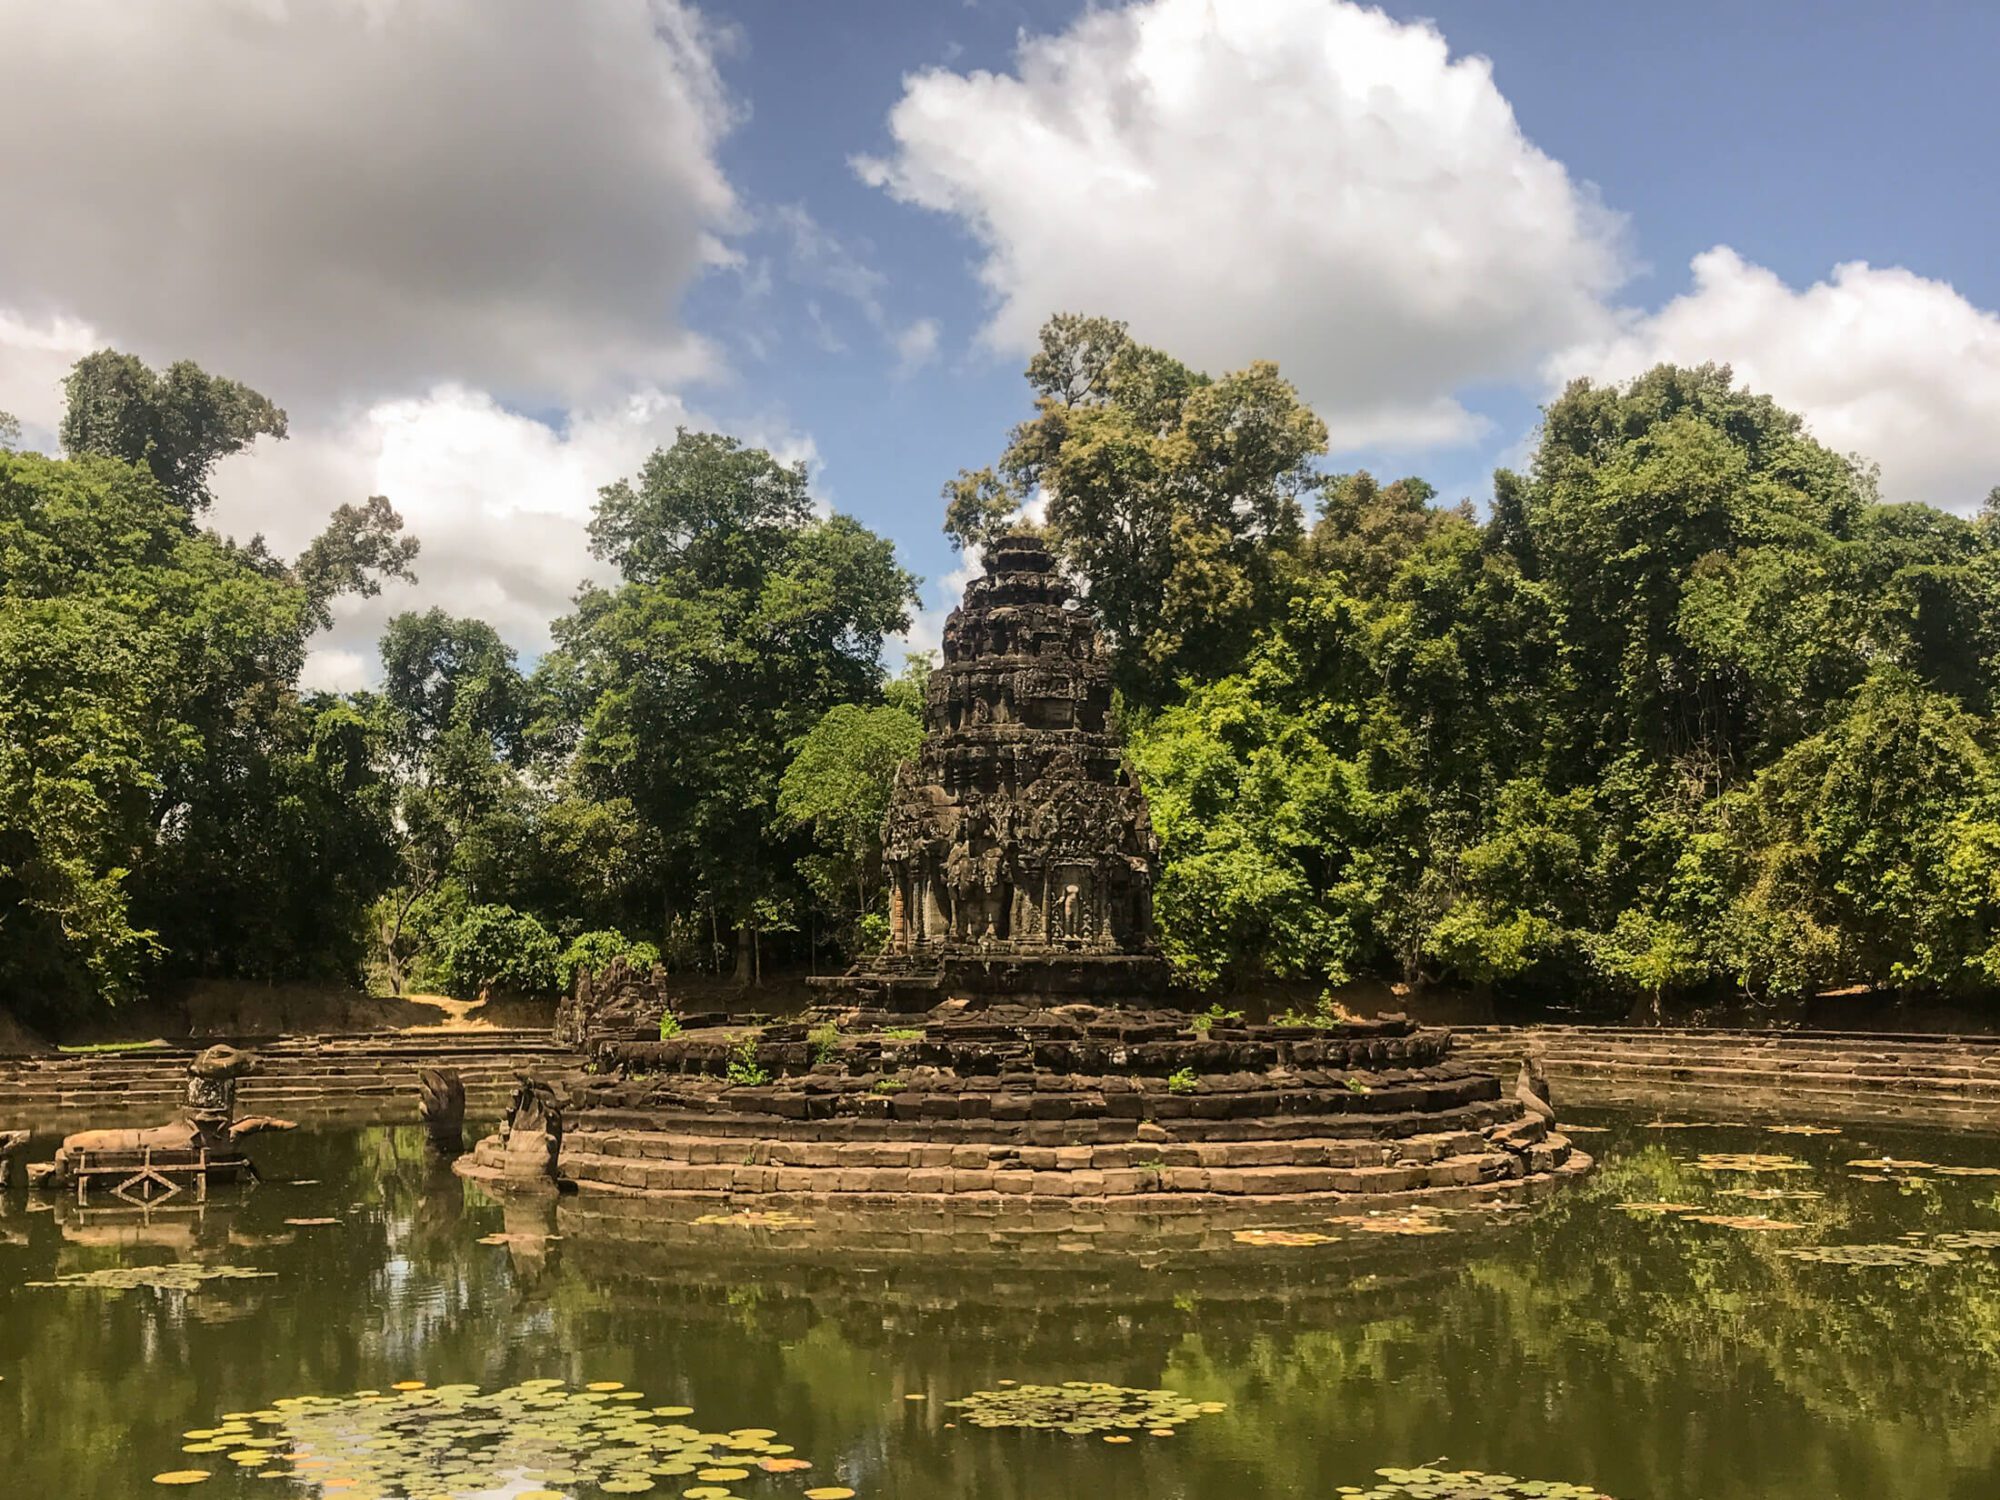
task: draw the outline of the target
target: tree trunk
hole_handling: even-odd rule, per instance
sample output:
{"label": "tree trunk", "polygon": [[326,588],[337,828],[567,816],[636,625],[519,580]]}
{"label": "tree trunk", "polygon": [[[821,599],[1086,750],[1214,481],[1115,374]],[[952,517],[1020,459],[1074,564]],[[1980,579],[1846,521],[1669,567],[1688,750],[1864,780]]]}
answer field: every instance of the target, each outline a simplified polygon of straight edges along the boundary
{"label": "tree trunk", "polygon": [[754,965],[753,934],[751,925],[747,920],[739,923],[737,930],[736,952],[734,974],[736,981],[746,985],[754,983]]}

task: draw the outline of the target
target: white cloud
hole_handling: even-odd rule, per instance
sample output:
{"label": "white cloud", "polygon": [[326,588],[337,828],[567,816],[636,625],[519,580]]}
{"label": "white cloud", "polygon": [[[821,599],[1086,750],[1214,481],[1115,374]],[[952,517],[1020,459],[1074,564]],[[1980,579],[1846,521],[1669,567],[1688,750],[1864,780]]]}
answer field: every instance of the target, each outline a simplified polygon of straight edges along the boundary
{"label": "white cloud", "polygon": [[1969,510],[2000,480],[2000,317],[1969,302],[1951,286],[1901,268],[1876,268],[1857,261],[1836,266],[1828,279],[1796,291],[1766,268],[1747,262],[1728,247],[1716,247],[1693,259],[1693,289],[1651,314],[1630,313],[1618,333],[1552,357],[1546,372],[1555,384],[1580,375],[1606,381],[1627,379],[1664,360],[1679,363],[1728,362],[1741,382],[1805,416],[1820,442],[1880,463],[1883,497]]}
{"label": "white cloud", "polygon": [[1342,0],[1150,0],[1121,10],[1089,10],[1061,35],[1023,40],[1012,75],[932,69],[909,77],[889,120],[893,152],[855,163],[862,176],[903,201],[959,217],[984,250],[980,273],[996,304],[984,337],[997,348],[1023,350],[1047,316],[1067,309],[1124,317],[1139,337],[1213,370],[1275,356],[1346,445],[1462,442],[1485,427],[1455,397],[1478,382],[1531,379],[1549,350],[1595,335],[1605,300],[1625,277],[1621,222],[1524,137],[1484,58],[1451,58],[1445,39],[1428,24],[1403,24]]}
{"label": "white cloud", "polygon": [[3,172],[10,203],[25,205],[0,236],[0,303],[31,328],[58,317],[90,324],[153,361],[185,357],[254,384],[294,411],[458,382],[527,402],[591,401],[636,382],[673,382],[705,366],[708,354],[678,323],[678,300],[691,279],[730,254],[715,237],[739,218],[734,192],[712,156],[732,112],[711,60],[718,41],[683,0],[597,0],[577,6],[513,0],[193,0],[167,5],[110,0],[0,0],[0,135],[13,143]]}
{"label": "white cloud", "polygon": [[63,408],[61,381],[78,358],[101,345],[94,330],[78,320],[54,316],[31,321],[0,307],[0,410],[16,417],[24,426],[24,437],[29,446],[52,451]]}
{"label": "white cloud", "polygon": [[897,374],[907,375],[928,364],[936,357],[939,348],[941,329],[936,319],[926,317],[918,319],[899,331],[893,340],[897,356]]}
{"label": "white cloud", "polygon": [[[831,292],[855,307],[870,328],[890,345],[897,357],[896,375],[908,375],[936,356],[941,330],[936,318],[922,317],[899,327],[882,300],[889,279],[867,262],[862,252],[820,224],[802,204],[777,207],[768,217],[769,225],[784,237],[786,274],[797,285]],[[845,353],[847,347],[818,301],[808,297],[805,306],[816,344],[827,353]],[[769,295],[769,263],[760,263],[757,277],[744,276],[744,294],[753,300]]]}
{"label": "white cloud", "polygon": [[[533,657],[548,648],[550,621],[565,612],[580,581],[611,574],[588,555],[587,525],[600,487],[634,474],[655,447],[673,443],[676,426],[713,427],[672,396],[652,390],[606,406],[572,413],[561,427],[507,409],[488,394],[447,385],[420,397],[382,402],[326,427],[297,432],[284,443],[265,442],[217,467],[211,525],[242,538],[261,530],[279,555],[293,556],[320,530],[333,507],[377,493],[387,495],[422,544],[415,585],[391,583],[378,598],[340,600],[333,630],[317,641],[308,684],[351,686],[376,675],[375,643],[390,615],[435,606],[488,621],[511,645]],[[781,431],[742,434],[787,461],[815,457],[809,442]]]}
{"label": "white cloud", "polygon": [[931,605],[912,614],[910,629],[898,637],[892,637],[885,643],[884,656],[892,672],[900,671],[903,658],[911,654],[920,655],[935,663],[940,659],[944,624],[948,615],[962,603],[966,586],[983,571],[982,550],[975,544],[961,552],[959,565],[930,585]]}

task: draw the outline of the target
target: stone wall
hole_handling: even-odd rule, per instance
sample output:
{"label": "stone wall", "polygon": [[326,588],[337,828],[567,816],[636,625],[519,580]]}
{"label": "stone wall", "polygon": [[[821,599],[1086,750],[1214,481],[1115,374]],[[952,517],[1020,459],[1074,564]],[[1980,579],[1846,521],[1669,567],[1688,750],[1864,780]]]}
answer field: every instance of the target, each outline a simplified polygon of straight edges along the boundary
{"label": "stone wall", "polygon": [[1541,1055],[1558,1106],[1608,1106],[1702,1114],[1706,1117],[1903,1121],[2000,1130],[2000,1038],[1888,1033],[1595,1026],[1471,1026],[1454,1031],[1454,1057],[1509,1075],[1529,1050]]}
{"label": "stone wall", "polygon": [[[414,1124],[417,1119],[417,1073],[423,1067],[456,1068],[465,1083],[468,1113],[476,1119],[496,1118],[505,1107],[518,1070],[546,1068],[570,1061],[545,1032],[498,1032],[240,1040],[258,1057],[258,1071],[240,1081],[236,1104],[241,1114],[270,1114],[305,1121]],[[41,1133],[60,1134],[94,1126],[154,1122],[170,1117],[183,1100],[188,1062],[199,1047],[175,1046],[127,1052],[0,1057],[0,1129],[29,1128]]]}

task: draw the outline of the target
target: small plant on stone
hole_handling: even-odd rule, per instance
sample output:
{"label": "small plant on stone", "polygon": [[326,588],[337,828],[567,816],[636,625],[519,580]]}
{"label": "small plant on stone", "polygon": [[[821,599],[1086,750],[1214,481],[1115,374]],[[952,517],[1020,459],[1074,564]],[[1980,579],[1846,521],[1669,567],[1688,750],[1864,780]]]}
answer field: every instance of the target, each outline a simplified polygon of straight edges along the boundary
{"label": "small plant on stone", "polygon": [[1243,1012],[1239,1009],[1234,1010],[1226,1009],[1219,1003],[1213,1003],[1204,1011],[1195,1014],[1190,1020],[1189,1029],[1199,1037],[1206,1038],[1213,1027],[1218,1023],[1235,1024],[1243,1020]]}
{"label": "small plant on stone", "polygon": [[1329,989],[1322,994],[1311,1010],[1301,1010],[1294,1007],[1272,1018],[1278,1026],[1328,1029],[1360,1020],[1358,1016],[1335,998],[1333,991]]}
{"label": "small plant on stone", "polygon": [[838,1027],[832,1022],[827,1022],[813,1029],[807,1036],[812,1049],[813,1061],[815,1065],[831,1062],[838,1052],[839,1036]]}
{"label": "small plant on stone", "polygon": [[892,1094],[900,1092],[907,1088],[907,1084],[901,1079],[890,1077],[884,1077],[876,1081],[871,1090],[874,1094],[883,1095]]}
{"label": "small plant on stone", "polygon": [[920,1040],[923,1036],[922,1030],[917,1028],[893,1028],[883,1030],[880,1034],[884,1040],[902,1042]]}
{"label": "small plant on stone", "polygon": [[682,1024],[677,1015],[670,1010],[664,1010],[660,1018],[659,1025],[659,1040],[666,1041],[678,1036],[682,1030]]}
{"label": "small plant on stone", "polygon": [[1196,1092],[1200,1086],[1196,1071],[1191,1067],[1182,1067],[1168,1075],[1167,1086],[1169,1091],[1176,1094],[1188,1094]]}
{"label": "small plant on stone", "polygon": [[726,1067],[726,1077],[731,1085],[760,1087],[770,1081],[770,1074],[757,1061],[755,1037],[745,1036],[732,1047]]}
{"label": "small plant on stone", "polygon": [[1350,1092],[1358,1094],[1365,1094],[1370,1092],[1369,1086],[1356,1077],[1350,1076],[1344,1080],[1344,1087]]}

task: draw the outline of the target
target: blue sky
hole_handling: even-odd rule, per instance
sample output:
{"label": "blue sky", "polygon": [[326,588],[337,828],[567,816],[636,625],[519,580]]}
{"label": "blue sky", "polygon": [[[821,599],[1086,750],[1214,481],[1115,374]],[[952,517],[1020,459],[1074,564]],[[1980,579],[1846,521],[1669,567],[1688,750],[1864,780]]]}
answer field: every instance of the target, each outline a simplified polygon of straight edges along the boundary
{"label": "blue sky", "polygon": [[1198,365],[1277,357],[1337,432],[1331,465],[1425,474],[1450,498],[1486,496],[1494,464],[1518,459],[1540,404],[1566,375],[1622,378],[1659,358],[1728,360],[1839,446],[1881,462],[1884,495],[1969,508],[2000,476],[2000,195],[1992,191],[2000,9],[1967,5],[1457,3],[1366,12],[1337,0],[1156,0],[1090,9],[1053,0],[608,0],[582,11],[512,0],[322,6],[313,15],[215,0],[180,7],[0,0],[0,125],[59,144],[8,166],[10,192],[61,208],[0,245],[0,404],[50,441],[53,377],[82,348],[109,341],[161,360],[187,354],[259,384],[294,411],[293,441],[230,462],[216,521],[296,547],[353,490],[388,492],[427,543],[421,584],[351,608],[316,661],[323,681],[363,681],[386,613],[430,602],[491,618],[530,655],[585,569],[580,539],[591,496],[683,421],[719,425],[812,463],[820,495],[894,537],[936,612],[951,601],[938,489],[958,468],[989,462],[1026,408],[1022,348],[1040,318],[1060,309],[1109,312]]}

